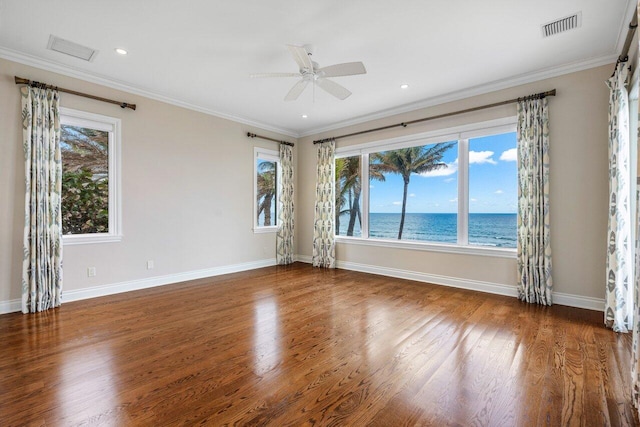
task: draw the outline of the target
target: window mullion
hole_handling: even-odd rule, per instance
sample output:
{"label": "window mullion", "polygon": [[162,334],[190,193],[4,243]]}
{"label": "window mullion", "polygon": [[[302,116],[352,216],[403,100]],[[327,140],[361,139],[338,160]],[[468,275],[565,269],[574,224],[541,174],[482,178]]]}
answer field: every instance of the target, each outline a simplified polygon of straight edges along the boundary
{"label": "window mullion", "polygon": [[457,227],[457,243],[460,245],[468,245],[469,191],[468,169],[469,163],[469,139],[460,139],[458,142],[458,204]]}

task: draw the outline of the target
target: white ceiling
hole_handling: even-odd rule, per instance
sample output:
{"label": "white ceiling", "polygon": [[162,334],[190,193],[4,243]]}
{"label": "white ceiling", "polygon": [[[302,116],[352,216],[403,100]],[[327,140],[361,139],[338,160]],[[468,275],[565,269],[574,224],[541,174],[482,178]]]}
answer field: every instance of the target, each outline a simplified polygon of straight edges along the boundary
{"label": "white ceiling", "polygon": [[[109,0],[0,0],[0,56],[137,93],[295,136],[306,135],[371,118],[536,80],[545,77],[613,62],[621,50],[636,0],[320,0],[314,1],[288,0]],[[314,60],[322,66],[355,61],[364,61],[368,74],[334,79],[354,93],[343,102],[318,89],[308,88],[297,101],[286,103],[283,99],[296,78],[252,79],[249,74],[265,72],[297,72],[297,67],[284,45],[309,43],[315,45]],[[99,50],[94,62],[87,62],[46,49],[50,34]],[[582,11],[582,27],[543,39],[540,25]],[[130,53],[124,57],[113,52],[116,47],[126,48]],[[404,82],[411,86],[405,91],[398,87]]]}

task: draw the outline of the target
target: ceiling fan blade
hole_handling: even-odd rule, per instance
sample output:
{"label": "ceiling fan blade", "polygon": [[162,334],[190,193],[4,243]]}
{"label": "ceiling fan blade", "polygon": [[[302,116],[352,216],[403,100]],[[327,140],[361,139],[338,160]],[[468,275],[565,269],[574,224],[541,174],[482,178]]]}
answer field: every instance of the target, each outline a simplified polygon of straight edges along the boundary
{"label": "ceiling fan blade", "polygon": [[293,86],[283,100],[288,101],[292,101],[297,99],[304,90],[310,81],[303,79],[298,82]]}
{"label": "ceiling fan blade", "polygon": [[282,77],[298,77],[301,75],[298,73],[256,73],[249,76],[252,78],[263,78]]}
{"label": "ceiling fan blade", "polygon": [[313,65],[307,51],[304,47],[292,45],[287,45],[287,49],[288,48],[293,58],[298,65],[301,70],[305,68],[309,70],[313,70]]}
{"label": "ceiling fan blade", "polygon": [[342,86],[330,80],[324,78],[320,78],[316,80],[317,85],[325,91],[341,100],[345,99],[351,95],[351,92]]}
{"label": "ceiling fan blade", "polygon": [[337,64],[321,68],[319,71],[323,77],[334,77],[355,75],[362,74],[366,74],[366,70],[362,62],[352,62],[346,63]]}

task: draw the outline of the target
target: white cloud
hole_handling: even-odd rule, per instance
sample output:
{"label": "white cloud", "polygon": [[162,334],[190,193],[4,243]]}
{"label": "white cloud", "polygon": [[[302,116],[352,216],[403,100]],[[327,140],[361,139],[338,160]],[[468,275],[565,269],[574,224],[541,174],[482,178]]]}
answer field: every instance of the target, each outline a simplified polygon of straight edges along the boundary
{"label": "white cloud", "polygon": [[415,193],[411,193],[410,192],[409,197],[415,197]]}
{"label": "white cloud", "polygon": [[478,200],[474,198],[471,198],[470,201],[473,202],[477,202]]}
{"label": "white cloud", "polygon": [[452,199],[451,199],[448,201],[454,203],[458,201],[458,199],[456,198]]}
{"label": "white cloud", "polygon": [[498,164],[495,160],[491,158],[495,152],[489,151],[478,151],[480,152],[473,151],[469,151],[469,164],[482,164],[486,163],[493,164]]}
{"label": "white cloud", "polygon": [[391,203],[394,205],[402,205],[402,202],[400,201],[395,201]]}
{"label": "white cloud", "polygon": [[495,191],[495,194],[503,194],[503,190],[499,189]]}
{"label": "white cloud", "polygon": [[374,185],[370,185],[370,188],[375,188]]}
{"label": "white cloud", "polygon": [[455,180],[455,178],[447,178],[443,180],[443,181],[447,183],[451,182]]}
{"label": "white cloud", "polygon": [[458,168],[457,159],[453,162],[447,163],[445,167],[433,170],[428,172],[423,173],[419,174],[424,177],[429,177],[448,176],[456,173]]}
{"label": "white cloud", "polygon": [[503,152],[500,157],[500,160],[505,161],[517,161],[517,148],[513,148]]}

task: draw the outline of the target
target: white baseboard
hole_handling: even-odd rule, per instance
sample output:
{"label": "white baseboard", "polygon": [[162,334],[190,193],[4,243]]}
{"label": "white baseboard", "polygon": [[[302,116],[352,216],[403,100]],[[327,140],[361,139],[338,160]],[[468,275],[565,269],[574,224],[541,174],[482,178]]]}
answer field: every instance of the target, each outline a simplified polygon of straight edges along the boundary
{"label": "white baseboard", "polygon": [[337,268],[386,276],[423,282],[440,285],[501,295],[516,297],[517,293],[516,287],[508,285],[474,280],[451,277],[399,269],[348,262],[338,261],[336,263]]}
{"label": "white baseboard", "polygon": [[[513,285],[501,284],[425,273],[371,265],[341,261],[336,261],[336,268],[411,280],[458,288],[483,292],[506,296],[517,297],[517,288]],[[586,309],[604,312],[605,301],[603,299],[563,293],[553,292],[552,296],[552,300],[554,304]],[[296,259],[301,262],[311,263],[313,259],[309,256],[303,255],[297,255]]]}
{"label": "white baseboard", "polygon": [[[263,260],[186,272],[122,282],[108,285],[104,285],[75,290],[63,291],[62,298],[63,303],[110,295],[160,286],[209,277],[261,268],[276,265],[276,259],[268,259]],[[0,314],[21,311],[21,299],[16,300],[0,301]]]}
{"label": "white baseboard", "polygon": [[605,302],[604,298],[596,298],[564,293],[552,292],[552,298],[553,304],[563,305],[568,306],[604,312],[605,310]]}
{"label": "white baseboard", "polygon": [[[218,267],[168,275],[128,281],[119,283],[63,292],[63,302],[68,302],[109,295],[176,283],[276,265],[276,259],[267,259],[258,261]],[[425,273],[371,265],[341,261],[336,261],[337,268],[417,281],[507,296],[516,297],[517,293],[515,286]],[[554,292],[553,297],[554,304],[570,306],[604,312],[604,299]],[[0,301],[0,314],[21,311],[21,299]],[[296,255],[294,260],[311,264],[313,257],[304,255]]]}
{"label": "white baseboard", "polygon": [[22,304],[21,299],[16,299],[12,300],[0,301],[0,314],[2,314],[14,312],[18,312],[22,310]]}

